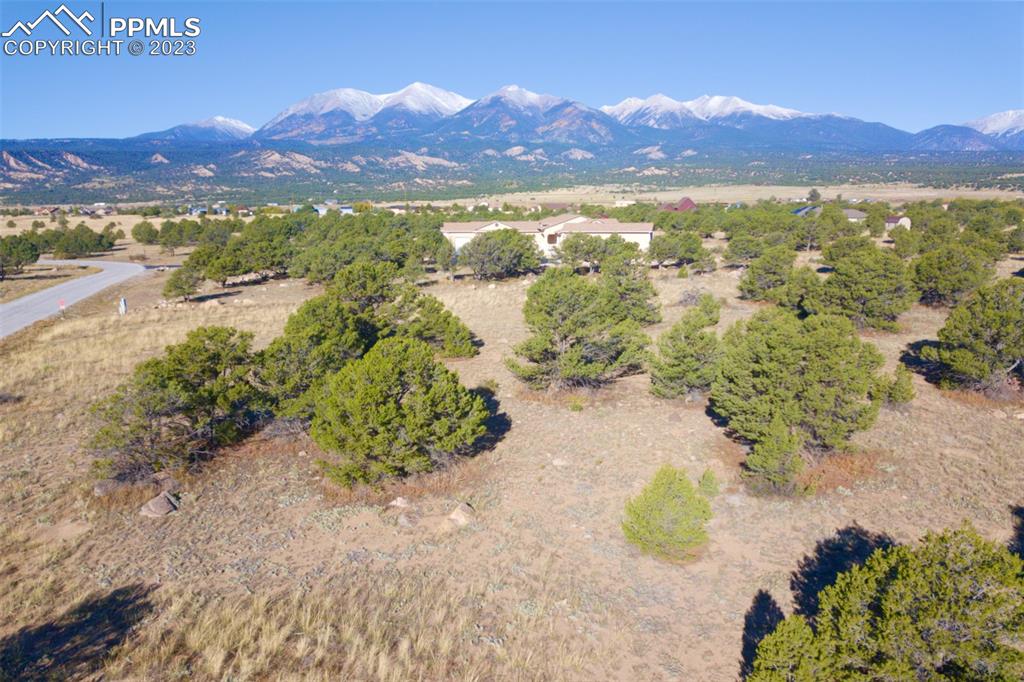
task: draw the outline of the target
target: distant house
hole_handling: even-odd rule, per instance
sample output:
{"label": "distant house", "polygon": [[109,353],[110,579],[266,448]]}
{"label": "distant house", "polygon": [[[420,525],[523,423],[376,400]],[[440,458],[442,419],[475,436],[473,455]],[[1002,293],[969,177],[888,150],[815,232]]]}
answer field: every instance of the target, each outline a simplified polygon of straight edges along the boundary
{"label": "distant house", "polygon": [[193,216],[202,216],[208,214],[208,209],[206,205],[202,206],[189,206],[187,211],[188,215]]}
{"label": "distant house", "polygon": [[568,211],[572,209],[572,204],[561,202],[551,202],[547,203],[540,203],[540,210],[557,211]]}
{"label": "distant house", "polygon": [[34,213],[35,216],[54,216],[59,214],[61,210],[60,207],[40,207],[35,210]]}
{"label": "distant house", "polygon": [[886,217],[885,224],[886,229],[891,229],[897,226],[902,226],[908,229],[910,229],[912,223],[910,217],[891,215]]}
{"label": "distant house", "polygon": [[636,243],[644,250],[648,249],[653,233],[653,223],[622,223],[617,220],[605,218],[593,219],[574,214],[563,214],[558,216],[536,221],[508,221],[498,220],[463,222],[445,222],[442,227],[442,233],[452,244],[457,251],[479,234],[502,229],[510,229],[532,236],[539,249],[548,257],[553,256],[556,248],[564,238],[571,234],[578,233],[590,234],[605,238],[615,234],[630,242]]}
{"label": "distant house", "polygon": [[623,199],[621,200],[615,200],[614,207],[618,208],[627,207],[635,204],[637,202],[634,200],[629,200]]}
{"label": "distant house", "polygon": [[338,205],[338,211],[343,215],[349,215],[354,213],[354,209],[352,205]]}
{"label": "distant house", "polygon": [[677,202],[660,204],[659,210],[664,211],[676,212],[683,213],[697,210],[697,204],[688,197],[684,197]]}
{"label": "distant house", "polygon": [[[841,210],[849,222],[853,222],[857,223],[862,222],[867,219],[867,214],[859,210],[846,208]],[[791,212],[799,217],[820,216],[822,210],[822,206],[806,206]]]}

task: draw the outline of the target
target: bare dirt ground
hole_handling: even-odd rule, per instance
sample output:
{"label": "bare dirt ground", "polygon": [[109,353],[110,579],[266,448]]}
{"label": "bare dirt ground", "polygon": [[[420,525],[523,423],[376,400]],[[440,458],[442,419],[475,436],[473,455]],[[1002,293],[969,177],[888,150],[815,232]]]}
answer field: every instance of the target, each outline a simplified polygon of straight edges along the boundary
{"label": "bare dirt ground", "polygon": [[15,299],[71,280],[80,277],[99,272],[98,268],[83,266],[57,266],[33,264],[24,268],[22,272],[15,275],[11,275],[0,282],[0,303],[5,303]]}
{"label": "bare dirt ground", "polygon": [[[718,203],[751,202],[772,199],[788,201],[804,201],[811,186],[761,185],[717,185],[656,189],[639,187],[598,185],[594,186],[582,186],[539,192],[508,193],[476,198],[472,202],[487,200],[491,206],[499,206],[506,202],[516,205],[531,205],[539,203],[594,203],[611,205],[615,200],[652,201],[673,202],[688,196],[697,203]],[[990,189],[924,187],[905,183],[816,186],[824,199],[832,199],[840,195],[845,199],[884,201],[895,204],[961,197],[979,199],[1024,199],[1024,192]],[[465,206],[469,198],[457,201]],[[453,202],[432,202],[441,205]]]}
{"label": "bare dirt ground", "polygon": [[[794,608],[793,574],[819,543],[852,526],[904,542],[967,520],[992,539],[1006,540],[1013,528],[1010,506],[1024,504],[1024,407],[942,392],[915,375],[916,400],[903,411],[884,410],[874,428],[858,436],[859,479],[834,466],[826,490],[799,500],[748,495],[738,481],[739,450],[707,416],[704,404],[662,400],[649,395],[643,374],[583,397],[584,409],[574,412],[565,396],[531,393],[515,381],[501,362],[527,333],[521,311],[529,279],[504,283],[439,282],[428,287],[484,341],[479,357],[449,363],[469,387],[495,379],[500,407],[512,426],[492,450],[442,475],[392,490],[410,498],[414,508],[401,522],[377,500],[350,498],[323,482],[314,463],[321,453],[302,435],[265,433],[210,463],[187,482],[180,511],[158,521],[139,517],[135,505],[101,506],[91,499],[87,457],[81,447],[87,419],[83,407],[125,378],[134,364],[201,324],[229,324],[253,331],[260,347],[280,332],[288,315],[317,289],[292,281],[230,290],[219,298],[180,307],[155,308],[165,272],[70,309],[67,319],[46,322],[0,343],[0,395],[0,596],[0,635],[64,608],[87,590],[141,582],[164,589],[186,587],[230,595],[299,586],[314,587],[352,570],[436,576],[452,585],[485,585],[482,607],[491,617],[475,625],[484,642],[502,652],[497,624],[527,615],[540,636],[558,641],[562,657],[551,659],[546,679],[736,680],[746,633],[772,600],[787,614]],[[675,566],[639,554],[621,535],[622,507],[665,462],[685,468],[694,479],[711,467],[723,485],[714,501],[709,545],[699,560]],[[666,320],[647,331],[654,337],[682,315],[681,298],[690,291],[707,291],[726,299],[719,331],[758,308],[737,298],[738,270],[720,270],[710,275],[681,279],[652,273]],[[907,343],[934,337],[947,311],[918,306],[902,317],[900,332],[870,334],[892,369]],[[472,524],[459,529],[444,520],[449,511],[464,500],[477,510]],[[126,319],[117,318],[112,302],[123,293],[134,302]],[[1004,276],[1024,266],[1019,259],[1001,265]]]}

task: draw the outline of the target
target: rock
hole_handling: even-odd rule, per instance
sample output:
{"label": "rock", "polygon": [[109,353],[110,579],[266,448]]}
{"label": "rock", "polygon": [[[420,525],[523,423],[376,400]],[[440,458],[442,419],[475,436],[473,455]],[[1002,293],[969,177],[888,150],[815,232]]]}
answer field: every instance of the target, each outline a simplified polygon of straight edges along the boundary
{"label": "rock", "polygon": [[160,518],[178,510],[178,504],[175,498],[169,492],[162,492],[161,494],[153,498],[143,505],[140,510],[140,515],[150,518]]}
{"label": "rock", "polygon": [[472,523],[475,518],[476,513],[472,506],[467,503],[463,502],[456,507],[447,517],[455,526],[464,527]]}
{"label": "rock", "polygon": [[246,298],[240,301],[241,305],[246,306],[251,306],[256,305],[256,301],[254,299]]}
{"label": "rock", "polygon": [[200,304],[201,307],[208,308],[213,308],[218,307],[222,305],[221,301],[215,299],[211,299]]}
{"label": "rock", "polygon": [[161,492],[170,493],[174,493],[180,490],[181,486],[179,482],[171,475],[167,472],[157,472],[151,478],[152,482],[159,488]]}
{"label": "rock", "polygon": [[1020,420],[1024,420],[1024,412],[1019,412],[1014,415],[1014,418]]}
{"label": "rock", "polygon": [[411,507],[411,503],[405,498],[400,496],[389,502],[387,506],[391,508],[400,508],[402,509]]}
{"label": "rock", "polygon": [[96,497],[105,497],[112,494],[129,487],[130,483],[113,479],[104,479],[96,483],[93,488],[93,495]]}
{"label": "rock", "polygon": [[569,465],[564,459],[558,458],[554,458],[552,461],[552,465],[556,467],[563,467]]}
{"label": "rock", "polygon": [[496,289],[496,285],[495,283],[491,283],[488,285],[488,289],[492,289],[490,290]]}

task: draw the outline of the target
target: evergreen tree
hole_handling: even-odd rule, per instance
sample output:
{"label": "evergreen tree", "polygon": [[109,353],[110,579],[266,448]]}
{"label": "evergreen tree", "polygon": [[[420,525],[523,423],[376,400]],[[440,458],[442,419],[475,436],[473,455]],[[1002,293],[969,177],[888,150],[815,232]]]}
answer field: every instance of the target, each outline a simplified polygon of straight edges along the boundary
{"label": "evergreen tree", "polygon": [[739,285],[739,289],[743,298],[754,300],[770,300],[774,290],[786,284],[793,269],[796,253],[789,247],[784,245],[770,248],[753,261],[741,279]]}
{"label": "evergreen tree", "polygon": [[748,320],[736,323],[725,335],[718,373],[712,385],[711,396],[714,409],[728,419],[729,427],[741,437],[756,442],[769,435],[772,422],[777,417],[808,446],[819,449],[843,448],[853,432],[868,428],[876,418],[882,396],[876,395],[877,373],[884,361],[874,346],[859,339],[852,324],[846,319],[828,315],[815,315],[802,320],[782,309],[767,309],[759,312]]}
{"label": "evergreen tree", "polygon": [[328,379],[323,395],[316,405],[311,434],[323,450],[341,455],[341,461],[321,462],[328,478],[347,486],[357,483],[376,484],[385,478],[429,471],[472,446],[486,431],[487,411],[482,399],[461,386],[457,375],[435,360],[431,348],[421,341],[401,337],[380,341],[362,358],[349,364]]}
{"label": "evergreen tree", "polygon": [[1024,637],[1024,563],[1005,548],[982,538],[970,526],[956,530],[927,535],[918,547],[899,546],[876,550],[865,563],[839,575],[835,582],[819,593],[820,608],[813,627],[801,616],[790,616],[759,644],[750,681],[757,682],[800,680],[832,680],[839,682],[870,680],[1024,680],[1024,651],[1019,646]]}
{"label": "evergreen tree", "polygon": [[194,268],[186,264],[172,272],[167,281],[162,291],[164,298],[169,299],[181,297],[187,300],[198,291],[200,285],[203,281],[202,275]]}
{"label": "evergreen tree", "polygon": [[705,330],[719,321],[720,303],[709,294],[704,294],[701,298],[698,307],[688,312],[657,340],[658,353],[650,360],[651,392],[661,397],[674,398],[683,396],[692,391],[707,391],[716,373],[719,353],[719,341],[714,332]]}
{"label": "evergreen tree", "polygon": [[540,266],[542,256],[532,237],[510,229],[502,229],[477,235],[459,252],[459,264],[471,268],[476,279],[499,279],[536,271]]}
{"label": "evergreen tree", "polygon": [[972,291],[985,284],[991,278],[991,268],[987,258],[977,251],[954,242],[948,244],[924,254],[914,262],[914,284],[920,292],[922,303],[939,305],[954,305],[965,297]]}
{"label": "evergreen tree", "polygon": [[564,238],[556,249],[557,256],[562,263],[576,269],[586,265],[591,272],[597,272],[607,252],[605,240],[598,236],[584,233],[573,233]]}
{"label": "evergreen tree", "polygon": [[803,305],[809,312],[835,314],[846,316],[857,326],[891,330],[895,329],[898,316],[909,309],[918,296],[908,271],[900,259],[890,251],[879,249],[870,243],[837,257],[833,264],[834,271]]}
{"label": "evergreen tree", "polygon": [[638,496],[628,501],[625,510],[625,519],[622,526],[626,538],[646,553],[665,559],[681,561],[692,558],[698,548],[707,542],[706,523],[712,517],[710,505],[706,497],[697,491],[684,471],[665,464],[656,474],[654,478]]}
{"label": "evergreen tree", "polygon": [[1024,377],[1024,280],[1013,278],[1002,280],[990,286],[981,288],[951,311],[944,326],[938,331],[939,347],[926,347],[921,353],[926,359],[943,363],[948,382],[978,387],[996,387],[1004,385],[1014,374]]}
{"label": "evergreen tree", "polygon": [[803,460],[800,453],[802,438],[793,432],[780,415],[775,414],[765,433],[753,446],[744,463],[744,473],[751,482],[754,488],[787,493],[793,491],[796,478],[803,469]]}
{"label": "evergreen tree", "polygon": [[620,305],[609,305],[607,290],[603,285],[578,276],[570,268],[550,268],[528,289],[524,315],[532,336],[515,347],[515,353],[528,362],[524,365],[511,359],[506,361],[511,371],[534,388],[569,388],[600,385],[617,377],[637,371],[641,368],[649,339],[641,332],[638,323],[624,316]]}

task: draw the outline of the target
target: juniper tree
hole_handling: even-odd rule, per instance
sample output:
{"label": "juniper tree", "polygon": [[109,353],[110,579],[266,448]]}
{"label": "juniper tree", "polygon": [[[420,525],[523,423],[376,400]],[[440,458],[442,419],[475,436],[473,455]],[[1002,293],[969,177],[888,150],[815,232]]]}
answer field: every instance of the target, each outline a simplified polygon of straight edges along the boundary
{"label": "juniper tree", "polygon": [[542,256],[532,237],[510,229],[501,229],[476,235],[469,243],[463,246],[459,254],[459,264],[471,268],[476,279],[499,279],[536,271],[540,266]]}
{"label": "juniper tree", "polygon": [[786,682],[888,680],[1024,680],[1024,653],[1019,646],[1024,637],[1024,562],[1002,546],[983,539],[969,526],[936,534],[928,534],[917,547],[899,546],[875,550],[865,563],[840,574],[833,584],[819,592],[819,611],[812,626],[803,615],[791,615],[759,644],[750,682]]}
{"label": "juniper tree", "polygon": [[712,405],[717,412],[727,418],[730,429],[743,438],[756,442],[768,437],[773,420],[778,418],[809,447],[822,450],[844,447],[854,432],[868,428],[876,418],[882,396],[877,394],[877,372],[883,364],[882,356],[872,344],[860,340],[850,320],[830,315],[814,315],[801,320],[788,311],[776,308],[760,311],[748,320],[736,323],[723,337],[723,351],[711,390]]}
{"label": "juniper tree", "polygon": [[255,382],[253,354],[251,350],[252,334],[225,327],[199,327],[188,334],[182,343],[167,346],[164,355],[139,363],[129,378],[110,396],[91,406],[98,425],[90,441],[91,448],[100,455],[110,459],[116,472],[125,476],[146,474],[176,464],[186,464],[244,436],[267,414],[265,398]]}
{"label": "juniper tree", "polygon": [[991,278],[991,267],[986,256],[975,250],[955,242],[946,244],[919,257],[914,263],[913,282],[920,292],[922,302],[929,304],[954,305],[961,300],[972,291],[985,284]]}
{"label": "juniper tree", "polygon": [[357,483],[377,484],[385,478],[429,471],[447,462],[454,456],[469,449],[486,431],[487,410],[482,399],[461,386],[457,375],[435,360],[433,350],[421,341],[404,337],[382,340],[360,359],[350,363],[329,378],[314,413],[311,435],[325,451],[338,455],[340,459],[320,462],[326,474],[332,480],[347,486]]}
{"label": "juniper tree", "polygon": [[840,255],[832,254],[835,259],[832,263],[834,270],[807,300],[803,306],[810,312],[842,315],[850,319],[856,326],[891,330],[896,328],[896,320],[900,314],[910,309],[918,295],[908,271],[901,260],[891,251],[880,249],[869,243],[854,247]]}

